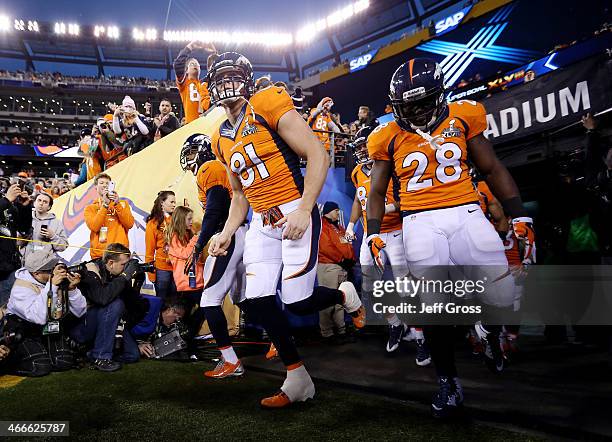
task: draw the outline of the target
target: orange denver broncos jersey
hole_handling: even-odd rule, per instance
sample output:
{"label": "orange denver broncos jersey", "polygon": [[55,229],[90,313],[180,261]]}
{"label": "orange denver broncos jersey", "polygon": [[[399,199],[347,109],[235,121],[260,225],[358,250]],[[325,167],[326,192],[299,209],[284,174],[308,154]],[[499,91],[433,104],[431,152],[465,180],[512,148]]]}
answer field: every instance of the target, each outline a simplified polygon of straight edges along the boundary
{"label": "orange denver broncos jersey", "polygon": [[[311,110],[311,116],[309,119],[309,125],[313,130],[315,134],[319,139],[328,152],[330,149],[330,135],[326,132],[330,129],[328,125],[332,120],[329,114],[320,113],[316,118],[312,119],[312,114],[316,109]],[[318,132],[320,131],[327,131],[325,132]]]}
{"label": "orange denver broncos jersey", "polygon": [[189,79],[185,73],[185,77],[182,82],[176,81],[177,87],[178,87],[183,107],[185,118],[185,123],[187,124],[199,117],[200,101],[200,92],[201,84],[199,80]]}
{"label": "orange denver broncos jersey", "polygon": [[217,158],[227,165],[233,174],[240,180],[246,197],[254,211],[259,213],[279,205],[301,198],[303,190],[303,178],[299,165],[299,157],[277,133],[278,122],[284,114],[294,109],[292,99],[283,88],[273,86],[263,89],[252,96],[249,103],[245,103],[234,128],[226,119],[212,137],[212,146]]}
{"label": "orange denver broncos jersey", "polygon": [[[351,179],[356,189],[357,197],[361,203],[364,229],[366,233],[367,220],[366,211],[367,198],[370,192],[370,179],[371,169],[362,164],[358,164],[353,170],[351,174]],[[380,232],[385,233],[400,230],[402,229],[402,222],[399,211],[384,215],[381,223]],[[386,195],[385,202],[387,204],[393,201],[398,201],[397,191],[399,186],[395,185],[396,181],[392,179],[389,183]]]}
{"label": "orange denver broncos jersey", "polygon": [[199,89],[200,99],[200,111],[203,113],[207,111],[210,107],[210,97],[208,89],[208,83],[206,82],[202,82]]}
{"label": "orange denver broncos jersey", "polygon": [[370,159],[392,161],[393,175],[400,180],[400,203],[402,211],[420,211],[455,206],[479,201],[468,172],[467,159],[467,141],[483,132],[487,128],[485,108],[480,104],[467,99],[448,104],[448,117],[431,133],[432,137],[444,137],[438,143],[441,148],[433,149],[427,141],[417,134],[404,130],[394,121],[380,125],[370,135],[367,142]]}
{"label": "orange denver broncos jersey", "polygon": [[227,189],[231,199],[232,193],[231,187],[226,169],[220,161],[216,160],[208,161],[201,165],[197,173],[196,178],[198,189],[198,198],[203,209],[206,208],[207,197],[206,196],[208,190],[216,186],[220,185]]}

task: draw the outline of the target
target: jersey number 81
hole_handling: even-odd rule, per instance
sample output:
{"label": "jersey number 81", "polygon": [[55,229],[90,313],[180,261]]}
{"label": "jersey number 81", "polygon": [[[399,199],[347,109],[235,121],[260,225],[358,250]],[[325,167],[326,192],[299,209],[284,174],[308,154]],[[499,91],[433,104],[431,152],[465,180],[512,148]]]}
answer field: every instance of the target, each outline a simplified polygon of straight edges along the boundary
{"label": "jersey number 81", "polygon": [[[246,159],[242,152],[235,151],[230,158],[230,165],[231,169],[239,178],[243,187],[248,187],[252,185],[255,179],[255,172],[253,167],[247,167]],[[267,179],[270,175],[263,161],[256,154],[253,144],[250,143],[244,146],[244,151],[259,174],[262,180]]]}

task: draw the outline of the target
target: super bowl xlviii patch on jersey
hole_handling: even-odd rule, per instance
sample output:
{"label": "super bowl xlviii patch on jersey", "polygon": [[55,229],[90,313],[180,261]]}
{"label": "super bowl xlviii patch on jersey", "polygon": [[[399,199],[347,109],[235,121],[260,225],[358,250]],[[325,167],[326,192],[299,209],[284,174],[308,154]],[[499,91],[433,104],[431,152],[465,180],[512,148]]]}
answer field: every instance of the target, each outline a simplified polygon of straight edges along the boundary
{"label": "super bowl xlviii patch on jersey", "polygon": [[442,132],[442,136],[445,138],[460,137],[461,135],[461,131],[460,129],[455,127],[455,119],[451,119],[449,123],[449,127],[444,129]]}
{"label": "super bowl xlviii patch on jersey", "polygon": [[257,131],[257,127],[254,125],[252,125],[247,122],[244,127],[242,133],[242,137],[245,137],[249,135],[255,134]]}

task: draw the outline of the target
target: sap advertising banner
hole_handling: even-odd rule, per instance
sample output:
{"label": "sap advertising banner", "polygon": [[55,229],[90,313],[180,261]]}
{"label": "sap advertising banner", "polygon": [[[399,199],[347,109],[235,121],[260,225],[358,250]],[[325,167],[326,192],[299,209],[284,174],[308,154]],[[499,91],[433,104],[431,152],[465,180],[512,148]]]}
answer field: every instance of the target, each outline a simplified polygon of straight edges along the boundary
{"label": "sap advertising banner", "polygon": [[488,129],[483,134],[494,143],[504,142],[537,133],[549,131],[577,121],[587,112],[596,113],[612,106],[612,60],[591,59],[571,66],[525,84],[491,96],[482,100],[487,110]]}
{"label": "sap advertising banner", "polygon": [[349,69],[350,73],[352,73],[363,69],[368,66],[370,62],[375,56],[378,50],[378,48],[367,53],[355,58],[350,60],[349,65]]}

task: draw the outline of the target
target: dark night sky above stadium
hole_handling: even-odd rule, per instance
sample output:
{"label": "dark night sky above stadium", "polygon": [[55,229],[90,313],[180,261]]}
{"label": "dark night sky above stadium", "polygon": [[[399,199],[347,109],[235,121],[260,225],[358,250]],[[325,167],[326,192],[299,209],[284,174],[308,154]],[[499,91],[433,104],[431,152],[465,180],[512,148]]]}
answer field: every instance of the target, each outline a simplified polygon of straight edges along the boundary
{"label": "dark night sky above stadium", "polygon": [[[351,0],[262,0],[258,1],[242,0],[171,0],[171,5],[167,29],[185,29],[204,28],[216,30],[243,30],[247,27],[251,30],[274,30],[292,32],[297,27],[327,15],[342,6],[348,4]],[[121,27],[140,26],[153,26],[163,30],[169,0],[82,1],[70,0],[35,0],[26,1],[8,0],[1,3],[0,12],[15,17],[45,21],[61,20],[66,22],[72,19],[83,25],[89,24],[116,25]]]}

